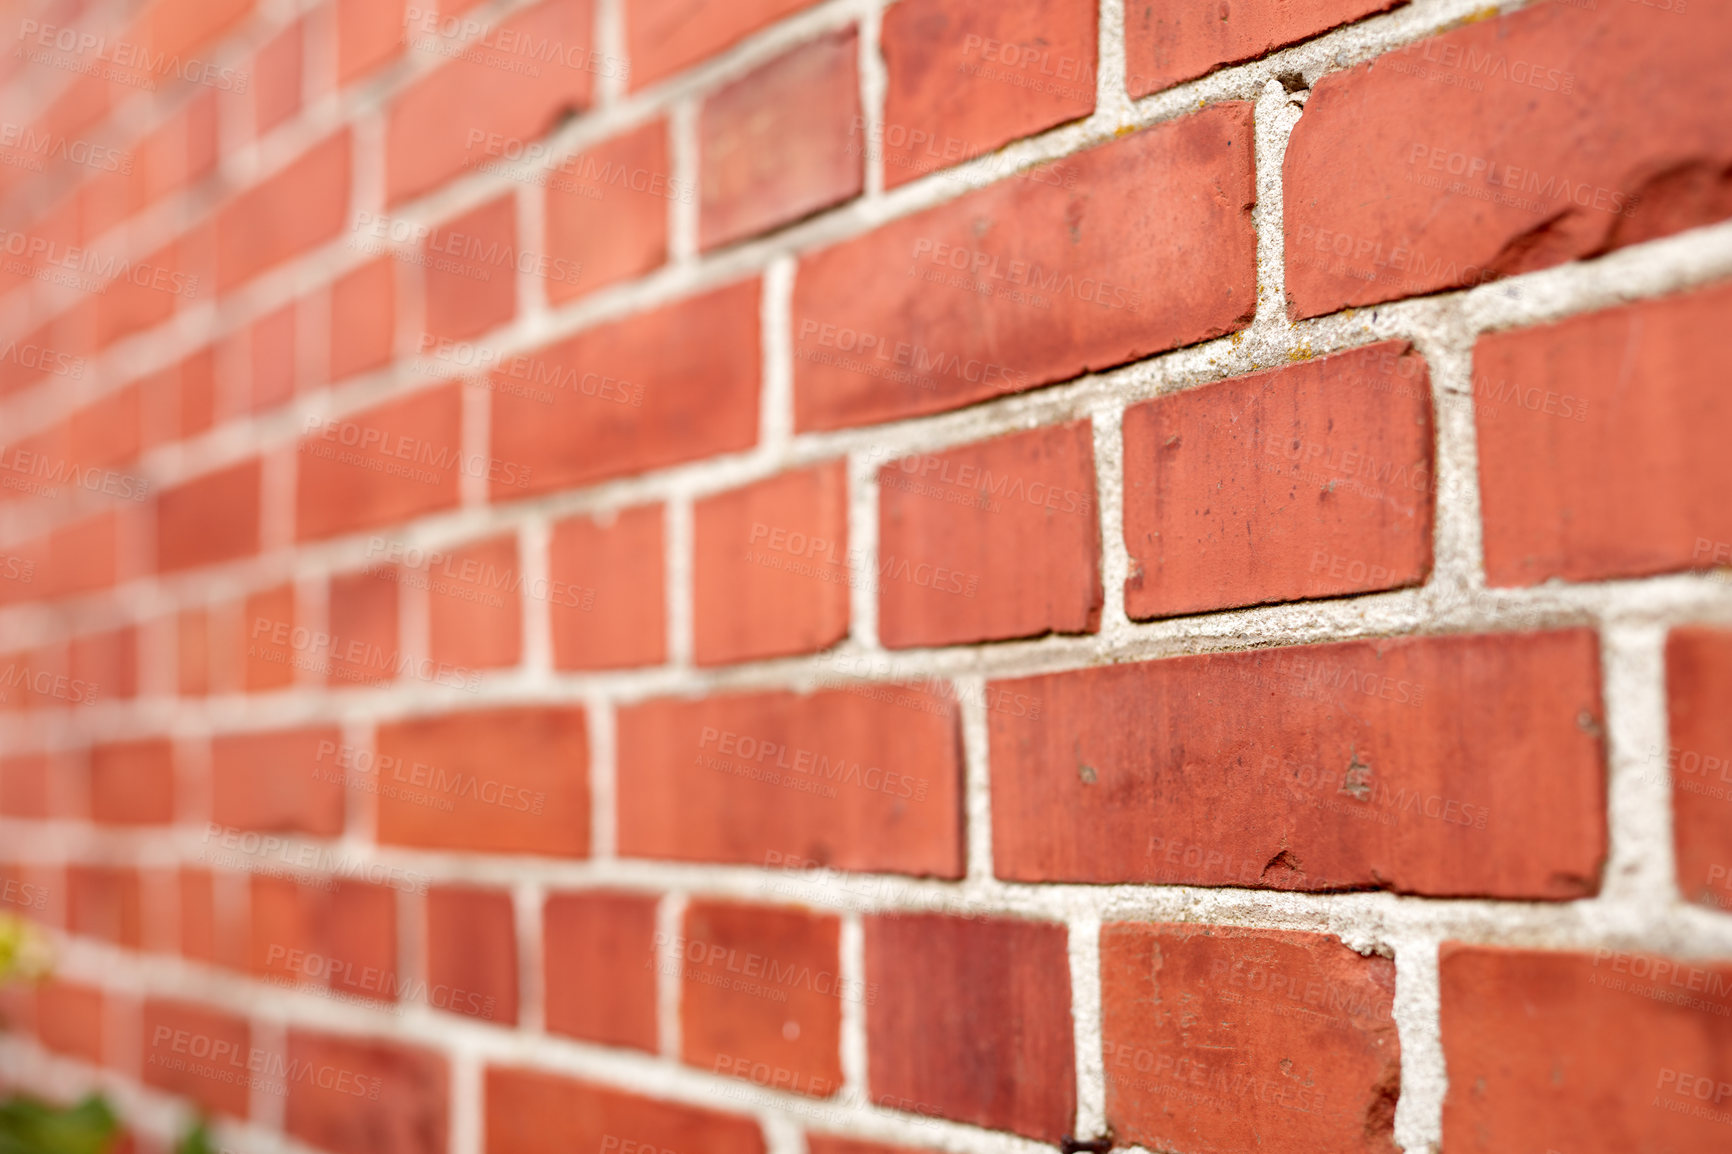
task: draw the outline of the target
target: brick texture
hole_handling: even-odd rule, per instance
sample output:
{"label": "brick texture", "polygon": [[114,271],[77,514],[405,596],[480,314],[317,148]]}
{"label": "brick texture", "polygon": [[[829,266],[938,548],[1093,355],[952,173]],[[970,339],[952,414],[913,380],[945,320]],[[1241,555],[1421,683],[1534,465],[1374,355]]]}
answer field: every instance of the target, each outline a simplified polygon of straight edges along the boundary
{"label": "brick texture", "polygon": [[1732,907],[1732,855],[1726,851],[1732,831],[1732,803],[1725,790],[1732,781],[1732,720],[1722,705],[1732,684],[1732,633],[1722,628],[1688,627],[1672,631],[1666,644],[1666,679],[1668,688],[1669,734],[1665,758],[1672,786],[1672,818],[1679,889],[1686,899],[1722,909]]}
{"label": "brick texture", "polygon": [[1195,79],[1223,65],[1253,59],[1326,30],[1399,5],[1401,0],[1258,0],[1231,4],[1176,6],[1136,0],[1126,6],[1126,84],[1132,97],[1144,96],[1182,82]]}
{"label": "brick texture", "polygon": [[[636,894],[586,892],[550,895],[544,907],[543,924],[546,1025],[550,1032],[654,1053],[658,1045],[657,1020],[656,901]],[[606,989],[607,997],[597,998],[595,992]]]}

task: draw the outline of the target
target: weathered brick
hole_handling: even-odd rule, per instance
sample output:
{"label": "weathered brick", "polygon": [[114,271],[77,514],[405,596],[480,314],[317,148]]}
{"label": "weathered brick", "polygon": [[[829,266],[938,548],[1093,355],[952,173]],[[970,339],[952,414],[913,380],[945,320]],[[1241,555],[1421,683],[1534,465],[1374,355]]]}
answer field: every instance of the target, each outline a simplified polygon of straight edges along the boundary
{"label": "weathered brick", "polygon": [[1396,1154],[1392,1123],[1400,1084],[1400,1047],[1393,1011],[1395,963],[1386,957],[1364,957],[1329,935],[1216,926],[1110,923],[1101,930],[1102,1026],[1108,1121],[1118,1142],[1162,1149],[1292,1148]]}
{"label": "weathered brick", "polygon": [[589,670],[660,664],[666,657],[666,600],[663,510],[659,504],[622,510],[609,521],[581,516],[554,523],[550,546],[550,619],[555,667],[564,670]]}
{"label": "weathered brick", "polygon": [[379,726],[377,770],[380,786],[378,839],[383,844],[502,853],[525,853],[567,857],[587,856],[589,845],[588,739],[583,709],[531,706],[445,713],[390,722]]}
{"label": "weathered brick", "polygon": [[345,795],[341,774],[332,763],[330,753],[321,751],[340,742],[340,732],[332,726],[221,735],[211,740],[211,819],[217,824],[235,829],[301,833],[318,837],[339,837],[344,827]]}
{"label": "weathered brick", "polygon": [[1099,511],[1096,504],[1091,424],[1086,420],[899,460],[879,470],[878,625],[881,642],[891,649],[1097,630],[1101,603]]}
{"label": "weathered brick", "polygon": [[1579,581],[1631,577],[1732,563],[1732,507],[1721,496],[1732,489],[1732,459],[1724,451],[1725,435],[1732,427],[1732,400],[1715,381],[1732,348],[1724,318],[1732,304],[1732,283],[1709,289],[1580,316],[1556,324],[1486,336],[1475,347],[1473,375],[1487,582],[1493,585],[1534,585],[1552,578]]}
{"label": "weathered brick", "polygon": [[865,1003],[865,990],[852,988],[840,978],[839,918],[802,911],[698,899],[687,906],[679,945],[682,962],[681,1022],[683,1059],[690,1065],[819,1099],[833,1096],[841,1088],[840,1037],[843,998]]}
{"label": "weathered brick", "polygon": [[712,249],[779,227],[858,196],[864,188],[863,151],[850,145],[849,127],[860,121],[857,30],[853,27],[804,43],[717,92],[704,102],[699,128],[701,165],[700,244]]}
{"label": "weathered brick", "polygon": [[427,961],[430,1002],[438,1009],[499,1024],[515,1025],[518,1019],[518,963],[515,916],[510,891],[456,886],[435,886],[427,894]]}
{"label": "weathered brick", "polygon": [[299,541],[319,539],[397,522],[458,504],[460,472],[466,467],[461,439],[461,384],[447,383],[394,399],[367,410],[329,419],[309,419],[308,433],[299,441],[297,457],[296,524]]}
{"label": "weathered brick", "polygon": [[791,472],[694,503],[694,658],[700,664],[711,665],[821,651],[848,636],[851,576],[847,529],[848,488],[844,461],[834,461],[817,467]]}
{"label": "weathered brick", "polygon": [[1732,143],[1721,129],[1719,63],[1732,53],[1732,9],[1700,3],[1675,12],[1629,3],[1534,5],[1424,40],[1316,83],[1284,156],[1286,286],[1292,313],[1297,317],[1473,285],[1586,257],[1732,216]]}
{"label": "weathered brick", "polygon": [[1666,680],[1669,708],[1669,736],[1666,760],[1671,776],[1673,833],[1678,887],[1686,899],[1723,909],[1732,909],[1732,796],[1726,788],[1732,784],[1732,712],[1724,707],[1732,688],[1732,630],[1688,626],[1671,632],[1666,645]]}
{"label": "weathered brick", "polygon": [[1189,657],[1076,671],[989,685],[997,701],[1037,701],[1040,715],[989,706],[995,870],[1005,880],[1221,885],[1314,891],[1375,888],[1432,895],[1562,900],[1596,893],[1607,844],[1600,680],[1595,636],[1584,629],[1549,633],[1405,638]]}
{"label": "weathered brick", "polygon": [[[658,1050],[657,1003],[656,898],[637,894],[585,891],[548,896],[543,912],[543,970],[546,985],[544,1015],[548,1031],[606,1045],[627,1047],[653,1053]],[[607,990],[607,997],[596,997],[597,990]]]}
{"label": "weathered brick", "polygon": [[766,1148],[760,1126],[750,1118],[630,1094],[539,1071],[490,1065],[484,1073],[485,1154],[549,1154],[606,1147],[610,1139],[623,1150],[626,1136],[651,1150],[702,1151],[706,1154],[764,1154]]}
{"label": "weathered brick", "polygon": [[619,846],[622,856],[762,865],[777,853],[842,869],[959,877],[962,871],[961,742],[956,704],[934,693],[914,690],[895,698],[868,697],[840,690],[804,695],[783,692],[714,696],[701,701],[656,701],[624,708],[619,712]]}
{"label": "weathered brick", "polygon": [[758,281],[748,281],[589,330],[561,344],[508,360],[493,378],[491,421],[492,457],[527,471],[522,484],[501,474],[492,479],[492,496],[498,501],[749,448],[757,442],[759,366]]}
{"label": "weathered brick", "polygon": [[[1014,140],[1090,114],[1095,108],[1098,41],[1095,5],[1087,0],[905,0],[884,12],[881,39],[888,81],[881,135],[886,186],[894,187],[927,173],[993,151]],[[861,122],[856,122],[848,140],[851,147],[863,151],[867,140]],[[1065,166],[1061,161],[1050,169],[1062,181]]]}
{"label": "weathered brick", "polygon": [[1618,1154],[1634,1150],[1711,1150],[1723,1146],[1725,1102],[1732,1092],[1723,1059],[1732,1040],[1732,968],[1723,961],[1692,961],[1603,949],[1587,953],[1497,948],[1445,942],[1439,960],[1442,1040],[1450,1089],[1443,1108],[1443,1139],[1446,1150],[1557,1150],[1580,1154]]}
{"label": "weathered brick", "polygon": [[867,1004],[868,1092],[875,1103],[905,1112],[952,1119],[1055,1143],[1071,1132],[1077,1102],[1066,929],[1059,924],[904,913],[865,918],[865,978],[878,997]]}
{"label": "weathered brick", "polygon": [[386,136],[386,199],[394,205],[420,195],[460,174],[472,158],[467,143],[490,133],[523,142],[541,137],[570,113],[583,111],[590,103],[594,75],[589,54],[594,24],[592,0],[541,0],[476,38],[447,35],[429,7],[419,8],[423,18],[409,21],[410,44],[426,43],[441,55],[456,57],[400,94],[389,108]]}
{"label": "weathered brick", "polygon": [[550,278],[545,285],[550,303],[561,304],[604,285],[643,275],[661,266],[667,259],[670,200],[691,201],[694,192],[673,177],[668,152],[668,123],[655,120],[561,161],[546,184],[545,220],[547,254],[577,266],[575,276]]}
{"label": "weathered brick", "polygon": [[1251,105],[1228,103],[1138,132],[1065,160],[1068,183],[1049,174],[1009,179],[820,252],[801,263],[793,301],[796,424],[801,430],[834,428],[942,411],[1063,380],[1232,332],[1247,324],[1255,308]]}
{"label": "weathered brick", "polygon": [[1346,23],[1398,6],[1404,0],[1238,0],[1234,3],[1168,5],[1147,0],[1127,6],[1125,28],[1127,87],[1132,97],[1140,97],[1204,75],[1221,66],[1248,61]]}
{"label": "weathered brick", "polygon": [[1430,570],[1435,485],[1429,379],[1424,359],[1402,342],[1388,342],[1306,363],[1170,394],[1128,409],[1124,415],[1125,537],[1131,565],[1125,593],[1128,616],[1145,619],[1266,603],[1345,595],[1423,583]]}

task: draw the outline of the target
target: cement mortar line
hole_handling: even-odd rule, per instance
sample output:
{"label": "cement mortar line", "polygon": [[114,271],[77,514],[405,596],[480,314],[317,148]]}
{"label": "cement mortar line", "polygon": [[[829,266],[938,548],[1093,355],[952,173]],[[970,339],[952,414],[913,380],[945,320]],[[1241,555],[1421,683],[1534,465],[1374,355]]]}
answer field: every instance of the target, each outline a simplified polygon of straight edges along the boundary
{"label": "cement mortar line", "polygon": [[[1460,393],[1468,384],[1438,371],[1449,366],[1441,351],[1503,328],[1531,325],[1697,287],[1732,274],[1732,224],[1723,224],[1617,253],[1587,265],[1564,266],[1460,293],[1292,323],[1281,350],[1251,339],[1226,338],[1060,384],[1000,398],[954,412],[863,429],[794,435],[785,454],[762,448],[550,496],[426,516],[392,531],[394,538],[421,540],[438,525],[472,524],[478,534],[510,526],[515,518],[610,510],[661,498],[673,484],[696,484],[701,492],[721,491],[802,464],[865,448],[884,456],[929,451],[991,435],[1088,415],[1102,407],[1110,408],[1288,363],[1294,355],[1319,356],[1388,339],[1410,339],[1443,364],[1434,366],[1433,389]],[[127,599],[130,585],[151,589],[158,583],[201,585],[228,572],[264,571],[263,582],[279,581],[285,559],[301,566],[333,551],[352,556],[375,533],[201,570],[183,577],[145,577],[103,593],[58,602],[59,607]],[[306,425],[286,413],[273,422],[285,449]],[[272,446],[249,443],[264,434],[259,428],[234,430],[235,445],[267,454]],[[1438,396],[1439,422],[1470,423],[1464,413],[1451,417],[1447,396]],[[14,624],[20,607],[0,611],[0,630]],[[1477,540],[1477,526],[1465,526],[1457,516],[1454,532]],[[1439,509],[1440,535],[1450,523],[1450,509]],[[42,527],[28,524],[14,536],[34,536]],[[1448,476],[1453,458],[1444,456],[1438,465]],[[368,397],[355,412],[379,402]]]}
{"label": "cement mortar line", "polygon": [[[758,273],[774,257],[831,244],[987,185],[1032,165],[1063,159],[1077,150],[1111,142],[1125,125],[1100,107],[1091,118],[1009,144],[998,151],[927,176],[882,195],[869,194],[811,220],[705,257],[701,267],[672,264],[627,285],[602,289],[559,313],[560,320],[529,326],[525,338],[533,344],[559,340],[591,325]],[[1353,51],[1370,57],[1436,33],[1476,13],[1462,0],[1415,1],[1409,6],[1330,33],[1251,63],[1226,68],[1197,81],[1145,99],[1136,106],[1132,126],[1144,127],[1194,112],[1200,107],[1230,99],[1255,99],[1276,74],[1291,74],[1303,59],[1319,70],[1337,70]],[[418,201],[396,208],[394,218],[432,225],[467,206],[488,200],[524,174],[484,173],[474,179],[490,183],[422,213]],[[329,256],[345,245],[339,238],[258,278],[291,278],[297,268],[307,267],[315,284],[366,261],[368,256],[333,269]],[[287,293],[260,293],[258,280],[235,296],[256,297],[252,309],[229,315],[236,326],[280,307],[306,290],[298,287]],[[816,13],[829,13],[838,27],[853,18],[855,3],[871,5],[876,0],[836,0],[792,18],[790,25]],[[129,363],[133,352],[127,346],[151,335],[145,332],[125,339],[104,355]],[[794,43],[831,26],[827,24],[788,34]],[[165,364],[197,350],[189,346],[164,359]],[[569,146],[561,139],[551,146],[563,154]],[[1431,14],[1416,24],[1415,9]],[[756,43],[755,39],[731,51],[740,52]],[[523,326],[519,317],[504,332]]]}

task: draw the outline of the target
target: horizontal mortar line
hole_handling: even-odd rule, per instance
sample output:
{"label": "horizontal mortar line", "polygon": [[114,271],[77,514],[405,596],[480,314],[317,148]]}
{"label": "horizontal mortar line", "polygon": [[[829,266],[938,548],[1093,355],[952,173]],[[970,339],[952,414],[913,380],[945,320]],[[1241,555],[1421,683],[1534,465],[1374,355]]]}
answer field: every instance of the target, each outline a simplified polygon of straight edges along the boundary
{"label": "horizontal mortar line", "polygon": [[[703,255],[697,268],[670,265],[628,285],[603,287],[595,295],[623,293],[666,274],[676,281],[680,273],[700,273],[719,261],[724,269],[700,284],[717,285],[734,276],[758,275],[774,259],[862,235],[882,225],[1011,178],[1026,168],[1114,140],[1121,125],[1092,118],[1014,141],[998,151],[922,177],[887,193],[860,197],[833,210],[759,238]],[[1225,100],[1253,99],[1273,74],[1268,63],[1291,52],[1333,52],[1332,41],[1352,34],[1361,25],[1352,25],[1256,62],[1231,67],[1149,100],[1170,96],[1171,108],[1143,107],[1131,121],[1139,129],[1180,117]],[[339,239],[260,275],[288,279],[300,265],[323,270],[346,243]],[[575,307],[550,316],[550,339],[560,339],[589,326],[579,314],[567,326],[556,318],[581,312]],[[264,300],[255,313],[227,314],[236,327],[276,309],[304,292],[298,288],[289,298]],[[172,320],[155,329],[127,337],[103,354],[123,363],[130,358],[129,344],[172,326]],[[422,221],[411,213],[416,201],[388,212],[394,218],[433,225],[443,214]],[[1433,33],[1420,28],[1389,42],[1394,48]],[[508,176],[486,187],[505,192],[516,180]],[[373,258],[369,255],[337,269],[334,277]],[[1439,27],[1446,27],[1461,16],[1438,14]],[[190,343],[179,355],[187,355],[203,346]],[[466,192],[479,204],[487,194]],[[476,173],[476,180],[496,178],[497,174]],[[654,300],[635,302],[638,307],[652,307]],[[848,0],[838,0],[838,11]]]}
{"label": "horizontal mortar line", "polygon": [[[1127,404],[1389,340],[1425,343],[1436,330],[1463,331],[1469,355],[1476,336],[1687,291],[1732,273],[1732,224],[1722,224],[1618,251],[1592,262],[1574,263],[1467,290],[1367,307],[1290,323],[1278,346],[1270,347],[1277,334],[1230,336],[1161,353],[1147,359],[952,410],[872,426],[795,434],[783,452],[754,449],[485,507],[503,518],[546,511],[605,511],[651,500],[671,490],[707,493],[847,452],[904,444],[909,452],[932,451],[1000,431],[1020,431],[1040,423],[1084,417],[1104,402]],[[413,369],[430,363],[423,358],[396,372],[383,388],[377,377],[304,399],[266,417],[229,422],[203,437],[155,451],[136,469],[161,489],[189,478],[188,474],[159,481],[166,460],[196,459],[202,464],[193,477],[299,442],[309,418],[340,420],[391,400],[473,376],[440,377]],[[1658,274],[1633,297],[1629,277],[1687,246],[1699,256],[1681,286]],[[473,508],[431,514],[394,526],[400,536],[429,521],[475,522],[479,511]],[[211,566],[180,580],[199,581],[213,571],[260,564],[265,559],[251,558],[225,566]],[[38,522],[13,529],[20,544],[48,530]],[[61,514],[53,523],[68,524],[108,505]],[[212,443],[229,442],[222,458],[210,465]],[[351,541],[381,535],[361,530]],[[318,541],[308,549],[342,548]]]}

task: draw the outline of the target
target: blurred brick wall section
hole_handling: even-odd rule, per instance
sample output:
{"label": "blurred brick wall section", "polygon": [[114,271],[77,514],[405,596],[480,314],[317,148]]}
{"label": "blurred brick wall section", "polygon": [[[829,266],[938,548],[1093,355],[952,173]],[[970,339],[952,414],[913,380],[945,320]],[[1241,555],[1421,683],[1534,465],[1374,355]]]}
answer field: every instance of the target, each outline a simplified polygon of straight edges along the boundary
{"label": "blurred brick wall section", "polygon": [[[339,1154],[930,1154],[1116,1138],[1151,1150],[1562,1151],[1719,1150],[1732,1109],[1724,1057],[1732,995],[1732,327],[1732,10],[1707,0],[1288,0],[12,0],[0,9],[0,911],[39,921],[57,941],[53,980],[0,995],[0,1086],[63,1094],[104,1080],[212,1114],[223,1150],[314,1149]],[[166,1111],[137,1111],[136,1149],[167,1150]]]}

